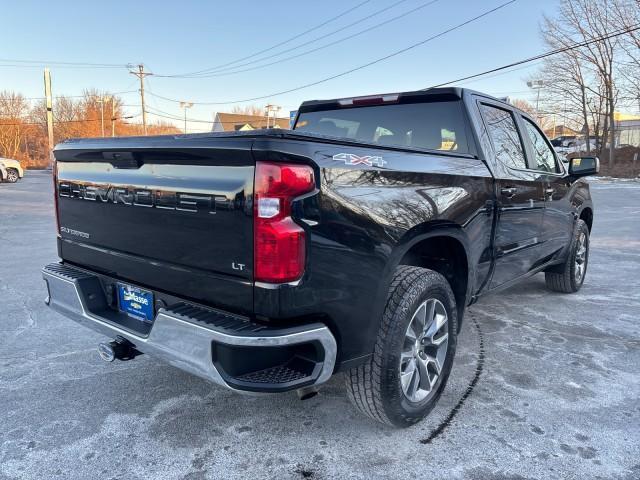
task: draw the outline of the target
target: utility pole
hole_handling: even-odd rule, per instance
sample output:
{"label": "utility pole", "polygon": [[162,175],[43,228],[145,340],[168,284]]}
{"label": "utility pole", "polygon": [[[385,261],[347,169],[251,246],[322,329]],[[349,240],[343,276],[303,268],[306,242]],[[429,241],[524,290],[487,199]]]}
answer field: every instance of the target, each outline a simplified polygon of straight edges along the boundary
{"label": "utility pole", "polygon": [[54,146],[53,125],[52,100],[51,77],[49,68],[45,68],[44,71],[45,96],[46,100],[46,117],[48,138],[49,152],[49,164],[52,169],[53,167],[53,150]]}
{"label": "utility pole", "polygon": [[[111,101],[112,103],[112,111],[113,109],[113,97],[109,95],[104,95],[104,92],[100,97],[99,101],[101,105],[101,131],[102,137],[105,137],[104,118],[104,103],[107,102]],[[114,116],[112,113],[112,117],[115,117]],[[113,118],[112,118],[112,122],[113,122]],[[112,129],[113,131],[113,126]]]}
{"label": "utility pole", "polygon": [[147,76],[152,75],[152,73],[144,71],[144,65],[139,63],[138,67],[138,71],[131,71],[129,72],[139,78],[140,82],[141,107],[142,109],[143,131],[144,135],[147,136],[147,130],[146,113],[144,91],[144,78]]}
{"label": "utility pole", "polygon": [[104,94],[102,94],[99,98],[98,100],[100,104],[101,116],[101,136],[103,137],[105,136],[104,123]]}
{"label": "utility pole", "polygon": [[194,104],[191,102],[182,101],[179,103],[180,107],[184,110],[184,134],[188,133],[187,132],[187,109],[191,108]]}
{"label": "utility pole", "polygon": [[115,137],[115,124],[116,120],[115,109],[115,103],[112,96],[111,101],[111,137]]}

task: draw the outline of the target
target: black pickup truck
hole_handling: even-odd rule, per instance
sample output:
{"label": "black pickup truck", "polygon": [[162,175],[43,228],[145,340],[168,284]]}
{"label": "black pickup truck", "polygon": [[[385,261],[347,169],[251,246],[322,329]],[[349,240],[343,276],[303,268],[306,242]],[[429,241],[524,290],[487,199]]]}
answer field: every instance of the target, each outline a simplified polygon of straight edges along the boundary
{"label": "black pickup truck", "polygon": [[550,290],[571,293],[581,288],[586,272],[593,207],[588,184],[581,177],[598,173],[598,158],[573,158],[567,172],[541,130],[527,114],[497,99],[461,88],[439,89],[302,103],[292,131],[273,130],[168,136],[70,140],[56,146],[55,193],[60,261],[43,269],[50,308],[111,337],[98,348],[104,360],[128,360],[145,351],[177,367],[239,392],[281,392],[294,389],[307,396],[334,374],[343,371],[349,397],[360,411],[384,423],[407,427],[423,418],[433,407],[444,388],[451,369],[465,308],[482,296],[542,271]]}

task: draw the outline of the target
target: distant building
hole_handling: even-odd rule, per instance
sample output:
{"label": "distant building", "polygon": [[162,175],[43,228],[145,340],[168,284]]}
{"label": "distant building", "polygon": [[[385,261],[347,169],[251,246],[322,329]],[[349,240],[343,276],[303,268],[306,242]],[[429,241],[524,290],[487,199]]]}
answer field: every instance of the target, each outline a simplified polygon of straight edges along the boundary
{"label": "distant building", "polygon": [[278,118],[270,117],[268,120],[266,116],[229,113],[216,113],[212,129],[213,132],[243,131],[267,128],[267,124],[271,128],[276,128],[289,129],[290,118]]}
{"label": "distant building", "polygon": [[616,135],[616,146],[629,146],[640,147],[640,116],[616,112],[614,115]]}
{"label": "distant building", "polygon": [[576,136],[580,135],[580,132],[568,127],[564,125],[557,125],[553,127],[547,128],[544,132],[548,138],[553,139],[560,136]]}

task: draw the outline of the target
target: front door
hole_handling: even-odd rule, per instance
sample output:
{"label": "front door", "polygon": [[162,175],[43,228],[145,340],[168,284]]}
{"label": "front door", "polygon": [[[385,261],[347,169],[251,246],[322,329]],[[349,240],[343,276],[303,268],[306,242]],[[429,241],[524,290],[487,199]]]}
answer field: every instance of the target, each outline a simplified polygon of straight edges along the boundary
{"label": "front door", "polygon": [[532,161],[531,168],[538,171],[544,181],[545,209],[542,227],[543,244],[542,248],[543,262],[561,255],[565,246],[569,245],[574,223],[573,209],[569,199],[570,184],[551,145],[535,123],[522,115],[523,129],[526,133],[525,137],[530,153],[529,157]]}
{"label": "front door", "polygon": [[544,191],[545,179],[540,173],[530,170],[527,161],[526,152],[514,113],[501,105],[483,101],[480,106],[484,121],[492,143],[496,160],[496,196],[498,207],[498,215],[494,245],[495,264],[490,288],[494,288],[519,277],[536,267],[541,255],[541,235],[544,210]]}

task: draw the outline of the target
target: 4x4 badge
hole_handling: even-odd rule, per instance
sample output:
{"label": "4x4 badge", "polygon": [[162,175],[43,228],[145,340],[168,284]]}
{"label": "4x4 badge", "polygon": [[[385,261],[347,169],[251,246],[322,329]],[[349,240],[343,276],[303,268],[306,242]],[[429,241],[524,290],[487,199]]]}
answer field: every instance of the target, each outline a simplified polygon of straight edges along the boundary
{"label": "4x4 badge", "polygon": [[355,154],[345,153],[340,153],[333,156],[333,160],[338,161],[343,161],[347,165],[359,165],[374,166],[383,167],[387,162],[380,156],[360,156]]}

